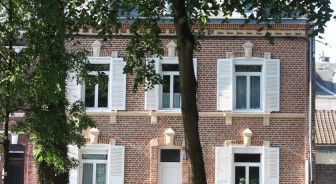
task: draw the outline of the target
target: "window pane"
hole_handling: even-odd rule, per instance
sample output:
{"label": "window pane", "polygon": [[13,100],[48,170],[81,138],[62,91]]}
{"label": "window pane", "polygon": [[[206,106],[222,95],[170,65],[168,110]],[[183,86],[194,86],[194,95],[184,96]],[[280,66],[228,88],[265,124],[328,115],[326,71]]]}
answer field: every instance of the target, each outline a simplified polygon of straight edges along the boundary
{"label": "window pane", "polygon": [[235,169],[235,184],[245,184],[246,182],[246,176],[245,167],[243,166],[236,166]]}
{"label": "window pane", "polygon": [[180,149],[161,149],[160,161],[163,162],[180,162]]}
{"label": "window pane", "polygon": [[180,85],[179,76],[174,76],[174,82],[173,97],[173,108],[178,108],[182,107],[180,105],[180,97],[181,99],[180,92]]}
{"label": "window pane", "polygon": [[246,109],[246,89],[247,87],[246,76],[237,76],[236,79],[236,109]]}
{"label": "window pane", "polygon": [[259,65],[237,65],[235,66],[236,72],[261,72],[261,66]]}
{"label": "window pane", "polygon": [[109,69],[110,65],[108,64],[88,64],[85,66],[88,71],[109,71]]}
{"label": "window pane", "polygon": [[[94,107],[95,93],[95,86],[96,85],[87,83],[86,85],[85,83],[85,106],[88,107]],[[92,78],[90,79],[89,80],[93,79],[91,80],[93,80],[94,76],[89,76],[89,78]]]}
{"label": "window pane", "polygon": [[107,160],[107,154],[82,154],[82,159],[85,160]]}
{"label": "window pane", "polygon": [[162,101],[162,108],[169,108],[170,106],[170,76],[168,75],[164,75],[163,78],[163,86]]}
{"label": "window pane", "polygon": [[108,77],[109,76],[105,75],[101,77],[104,79],[102,79],[103,81],[98,84],[98,107],[107,107],[108,105]]}
{"label": "window pane", "polygon": [[106,164],[97,164],[96,167],[96,184],[106,184]]}
{"label": "window pane", "polygon": [[177,64],[162,64],[162,71],[179,71],[179,65]]}
{"label": "window pane", "polygon": [[260,163],[260,154],[234,154],[234,162],[245,162]]}
{"label": "window pane", "polygon": [[259,184],[259,167],[249,167],[249,184]]}
{"label": "window pane", "polygon": [[260,76],[251,76],[250,79],[250,109],[260,109]]}
{"label": "window pane", "polygon": [[83,184],[92,184],[93,182],[93,164],[91,163],[83,163],[83,175],[82,180],[83,178]]}

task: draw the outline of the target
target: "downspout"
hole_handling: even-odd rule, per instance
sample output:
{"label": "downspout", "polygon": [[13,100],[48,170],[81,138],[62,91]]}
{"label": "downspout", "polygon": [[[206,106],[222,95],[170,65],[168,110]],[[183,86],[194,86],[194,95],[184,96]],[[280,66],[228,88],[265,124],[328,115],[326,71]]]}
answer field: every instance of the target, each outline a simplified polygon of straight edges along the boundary
{"label": "downspout", "polygon": [[308,106],[309,104],[308,113],[308,135],[309,159],[309,166],[308,170],[309,174],[309,183],[312,184],[313,182],[313,169],[312,150],[312,101],[313,89],[312,91],[313,85],[312,71],[313,67],[312,68],[313,60],[313,55],[314,37],[313,38],[312,36],[308,38],[308,75],[309,89]]}

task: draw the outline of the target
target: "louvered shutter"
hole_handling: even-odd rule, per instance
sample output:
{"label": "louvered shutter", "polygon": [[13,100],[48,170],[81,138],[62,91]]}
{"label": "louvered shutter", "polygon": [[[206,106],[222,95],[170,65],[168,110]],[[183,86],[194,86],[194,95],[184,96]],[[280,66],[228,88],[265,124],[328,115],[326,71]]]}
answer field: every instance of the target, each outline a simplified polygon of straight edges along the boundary
{"label": "louvered shutter", "polygon": [[232,87],[233,83],[232,81],[233,75],[233,60],[231,59],[221,59],[217,61],[217,109],[220,110],[232,110],[233,99],[232,95],[233,91]]}
{"label": "louvered shutter", "polygon": [[[145,110],[158,110],[159,108],[159,85],[155,85],[153,89],[145,92]],[[155,68],[157,73],[161,72],[160,71],[161,64],[159,59],[154,59],[155,63]]]}
{"label": "louvered shutter", "polygon": [[111,109],[114,110],[125,110],[126,92],[126,76],[127,75],[123,74],[123,69],[125,65],[125,62],[121,59],[113,59],[112,63],[111,82]]}
{"label": "louvered shutter", "polygon": [[[72,184],[78,184],[78,180],[79,168],[72,168],[74,169],[70,169],[69,174],[69,183]],[[68,145],[68,155],[70,158],[74,158],[74,159],[78,160],[79,152],[79,150],[77,146],[75,145]]]}
{"label": "louvered shutter", "polygon": [[109,167],[108,176],[109,184],[123,184],[124,182],[124,146],[114,146],[110,145],[109,147],[108,162],[108,169]]}
{"label": "louvered shutter", "polygon": [[193,64],[194,70],[195,78],[197,81],[197,60],[195,57],[193,60]]}
{"label": "louvered shutter", "polygon": [[66,85],[66,97],[68,100],[70,104],[72,104],[81,99],[81,88],[80,84],[77,84],[77,82],[76,75],[73,73],[69,73],[67,78]]}
{"label": "louvered shutter", "polygon": [[278,184],[279,182],[279,148],[264,148],[263,155],[263,183],[266,184]]}
{"label": "louvered shutter", "polygon": [[264,60],[264,110],[267,111],[279,111],[280,109],[280,60],[271,59],[269,60]]}
{"label": "louvered shutter", "polygon": [[218,184],[231,184],[232,175],[231,173],[233,161],[232,158],[233,158],[232,153],[232,147],[216,147],[215,160],[215,183]]}

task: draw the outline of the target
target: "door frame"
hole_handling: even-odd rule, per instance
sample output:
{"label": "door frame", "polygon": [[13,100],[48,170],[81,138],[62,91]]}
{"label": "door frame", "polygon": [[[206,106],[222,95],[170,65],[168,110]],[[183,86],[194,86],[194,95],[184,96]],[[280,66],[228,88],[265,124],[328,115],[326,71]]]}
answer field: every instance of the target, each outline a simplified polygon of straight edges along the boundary
{"label": "door frame", "polygon": [[180,146],[161,146],[160,148],[159,146],[158,153],[158,184],[162,183],[161,182],[162,172],[160,168],[161,168],[161,150],[168,149],[179,149],[180,151],[180,159],[179,164],[175,163],[169,163],[171,164],[175,164],[179,166],[179,183],[182,183],[182,147]]}

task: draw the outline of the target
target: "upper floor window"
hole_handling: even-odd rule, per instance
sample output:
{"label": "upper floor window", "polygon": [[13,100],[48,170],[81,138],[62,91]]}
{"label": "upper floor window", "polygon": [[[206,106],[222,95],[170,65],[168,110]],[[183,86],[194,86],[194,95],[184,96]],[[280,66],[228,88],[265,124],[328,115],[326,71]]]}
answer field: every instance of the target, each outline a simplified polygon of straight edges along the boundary
{"label": "upper floor window", "polygon": [[109,90],[110,68],[110,64],[91,64],[89,65],[88,66],[89,74],[92,78],[97,76],[99,71],[105,74],[99,82],[100,83],[88,85],[90,84],[85,84],[84,98],[85,106],[89,108],[107,108],[108,106],[108,102],[109,96],[108,98]]}
{"label": "upper floor window", "polygon": [[269,59],[251,58],[247,59],[243,58],[238,58],[236,59],[219,59],[217,63],[217,104],[218,110],[226,110],[230,111],[234,110],[239,111],[280,111],[280,61],[275,59]]}
{"label": "upper floor window", "polygon": [[179,72],[179,68],[178,64],[162,64],[162,70],[163,84],[162,89],[161,108],[164,109],[169,109],[180,108],[181,106],[181,102],[180,97],[181,99],[180,91]]}
{"label": "upper floor window", "polygon": [[[179,72],[179,68],[178,61],[177,57],[170,57],[166,58],[158,59],[160,58],[154,58],[156,70],[156,72],[162,75],[164,83],[161,85],[153,86],[155,87],[151,90],[146,91],[145,96],[145,109],[148,110],[179,110],[181,107],[181,96],[180,89]],[[194,71],[196,79],[197,77],[197,60],[193,58]]]}
{"label": "upper floor window", "polygon": [[69,73],[69,76],[67,80],[67,98],[70,103],[73,103],[79,100],[83,101],[88,111],[93,110],[125,110],[126,86],[126,76],[123,71],[125,64],[122,58],[100,57],[88,57],[90,64],[87,65],[88,73],[89,77],[94,77],[98,75],[98,71],[104,74],[99,82],[95,84],[89,82],[82,85],[78,84],[76,79],[73,73]]}
{"label": "upper floor window", "polygon": [[261,91],[260,93],[261,87],[261,70],[262,66],[258,65],[236,65],[235,68],[235,80],[236,84],[235,86],[236,90],[235,97],[235,101],[236,109],[260,109],[261,105]]}

